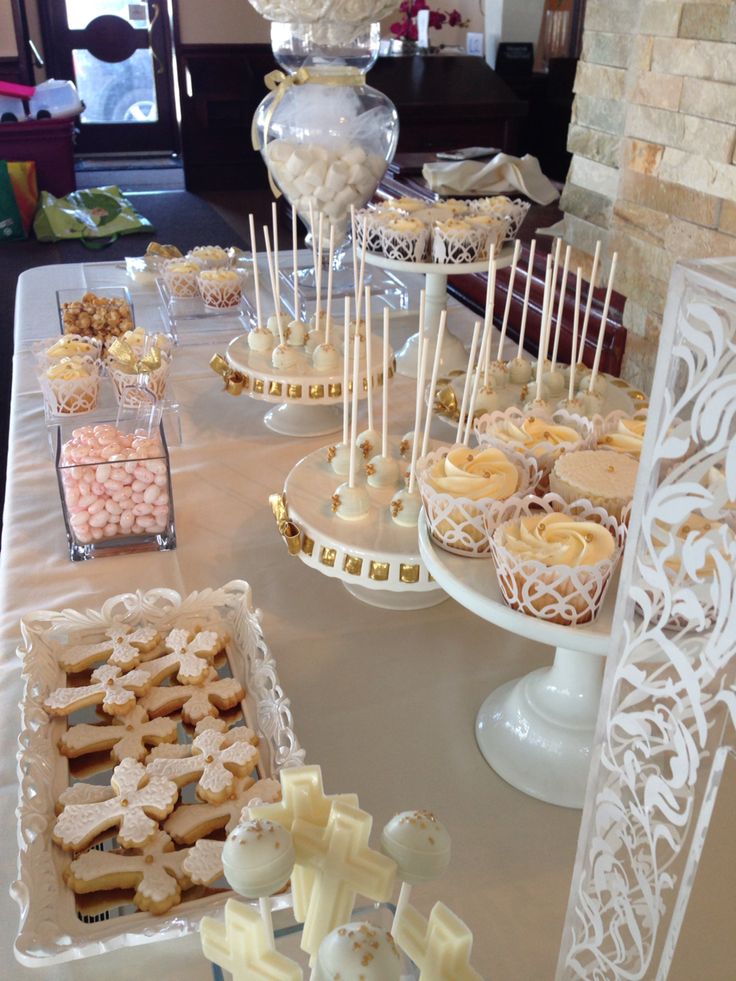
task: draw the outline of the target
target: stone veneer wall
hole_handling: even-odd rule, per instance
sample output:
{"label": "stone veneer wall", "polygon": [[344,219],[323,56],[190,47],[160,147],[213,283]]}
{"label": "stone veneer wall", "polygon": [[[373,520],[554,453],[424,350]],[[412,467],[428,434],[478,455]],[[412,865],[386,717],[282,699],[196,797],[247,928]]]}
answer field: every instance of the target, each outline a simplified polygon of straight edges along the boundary
{"label": "stone veneer wall", "polygon": [[673,0],[587,0],[582,55],[578,65],[568,147],[573,156],[561,202],[565,215],[565,239],[576,249],[574,259],[588,271],[596,240],[601,239],[607,267],[613,250],[620,252],[615,288],[625,296],[624,323],[629,332],[623,370],[624,377],[647,391],[650,385],[670,272],[676,259],[736,255],[736,1],[684,2]]}

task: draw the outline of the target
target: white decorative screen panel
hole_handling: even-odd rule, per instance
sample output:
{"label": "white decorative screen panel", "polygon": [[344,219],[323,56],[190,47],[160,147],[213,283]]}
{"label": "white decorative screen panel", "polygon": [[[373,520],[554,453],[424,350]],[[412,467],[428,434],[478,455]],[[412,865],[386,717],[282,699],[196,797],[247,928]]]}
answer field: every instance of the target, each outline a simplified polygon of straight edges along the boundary
{"label": "white decorative screen panel", "polygon": [[736,300],[736,259],[695,261],[675,267],[669,289],[628,544],[626,548],[576,860],[557,973],[557,980],[630,981],[665,979],[671,965],[726,760],[736,744]]}

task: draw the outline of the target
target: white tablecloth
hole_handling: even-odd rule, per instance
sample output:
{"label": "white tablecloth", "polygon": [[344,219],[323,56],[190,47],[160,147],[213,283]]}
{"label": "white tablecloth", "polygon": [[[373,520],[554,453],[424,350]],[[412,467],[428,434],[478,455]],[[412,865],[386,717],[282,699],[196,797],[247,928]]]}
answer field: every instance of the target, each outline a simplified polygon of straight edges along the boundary
{"label": "white tablecloth", "polygon": [[[325,437],[301,440],[277,437],[263,426],[264,402],[226,396],[207,362],[216,348],[204,327],[185,328],[174,366],[175,393],[181,404],[183,442],[171,450],[178,547],[174,552],[108,558],[74,564],[69,559],[42,406],[29,351],[31,341],[57,332],[54,289],[84,286],[81,265],[45,266],[22,274],[18,287],[9,473],[1,567],[0,678],[0,805],[2,809],[0,916],[5,979],[32,975],[13,961],[11,950],[18,922],[17,907],[7,893],[15,874],[16,743],[19,725],[20,671],[15,655],[19,617],[34,609],[98,607],[107,596],[137,588],[172,587],[184,593],[240,577],[250,581],[285,689],[292,699],[297,732],[311,762],[321,763],[328,792],[356,791],[378,830],[395,811],[416,807],[432,809],[446,822],[453,839],[452,866],[439,883],[414,889],[413,901],[425,914],[440,897],[475,929],[475,966],[486,975],[501,979],[539,979],[553,976],[579,823],[579,813],[540,803],[510,788],[487,765],[474,745],[474,717],[481,702],[493,688],[551,660],[551,651],[486,624],[451,601],[422,612],[390,613],[359,603],[336,581],[322,576],[288,555],[276,531],[267,496],[282,487],[285,474],[302,455],[327,442]],[[136,948],[79,963],[38,970],[35,977],[56,979],[129,978],[141,965],[161,979],[204,979],[210,976],[194,938]],[[394,432],[409,430],[411,382],[398,377],[392,390]],[[158,328],[155,293],[134,295],[138,322]],[[474,318],[455,304],[449,324],[465,338]],[[435,435],[446,439],[451,432],[435,422]],[[397,332],[396,346],[407,336],[406,326]]]}

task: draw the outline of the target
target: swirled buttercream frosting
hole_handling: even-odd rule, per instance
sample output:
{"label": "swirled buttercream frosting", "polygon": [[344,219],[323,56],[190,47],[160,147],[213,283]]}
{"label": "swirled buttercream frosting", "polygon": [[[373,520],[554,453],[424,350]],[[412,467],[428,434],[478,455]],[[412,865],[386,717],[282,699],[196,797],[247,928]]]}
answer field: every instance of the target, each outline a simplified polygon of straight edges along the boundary
{"label": "swirled buttercream frosting", "polygon": [[502,450],[495,448],[470,449],[463,446],[451,450],[445,457],[434,464],[427,475],[428,482],[436,491],[473,500],[489,499],[504,500],[516,492],[519,485],[519,473],[516,467],[505,455]]}
{"label": "swirled buttercream frosting", "polygon": [[631,418],[621,418],[613,431],[602,436],[597,440],[598,446],[618,452],[627,453],[639,458],[641,451],[647,420]]}
{"label": "swirled buttercream frosting", "polygon": [[521,447],[529,451],[537,458],[547,451],[547,446],[563,446],[567,444],[578,444],[581,439],[580,433],[572,427],[554,423],[536,416],[529,416],[520,421],[510,419],[502,420],[492,431],[493,437],[504,442]]}
{"label": "swirled buttercream frosting", "polygon": [[504,547],[519,560],[535,560],[547,566],[590,566],[611,558],[615,550],[615,539],[605,527],[595,522],[559,513],[523,517],[503,525]]}

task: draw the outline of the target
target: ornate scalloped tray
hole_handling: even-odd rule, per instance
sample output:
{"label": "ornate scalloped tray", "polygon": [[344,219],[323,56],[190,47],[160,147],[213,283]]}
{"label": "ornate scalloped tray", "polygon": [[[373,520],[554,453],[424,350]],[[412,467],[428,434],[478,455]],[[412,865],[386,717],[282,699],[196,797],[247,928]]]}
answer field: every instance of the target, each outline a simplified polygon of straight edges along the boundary
{"label": "ornate scalloped tray", "polygon": [[[107,600],[99,611],[38,611],[21,620],[22,643],[16,651],[23,663],[24,688],[17,765],[20,788],[17,813],[19,850],[18,877],[10,891],[20,908],[20,924],[14,953],[24,966],[46,966],[140,944],[177,937],[197,930],[200,918],[221,908],[229,894],[225,883],[181,902],[161,917],[115,902],[101,914],[84,916],[72,891],[64,884],[63,869],[70,859],[51,841],[55,801],[73,778],[69,760],[61,755],[56,747],[66,720],[49,718],[42,705],[49,691],[66,683],[66,675],[58,665],[56,651],[61,644],[97,641],[112,623],[150,624],[163,631],[173,626],[211,628],[227,634],[226,664],[219,670],[236,678],[247,692],[240,706],[246,723],[260,735],[258,776],[277,778],[280,768],[303,764],[304,754],[295,735],[290,704],[279,683],[275,662],[262,635],[259,612],[253,608],[250,585],[237,579],[218,589],[207,589],[183,598],[175,591],[163,588],[118,595]],[[273,897],[274,910],[292,905],[289,893]]]}

